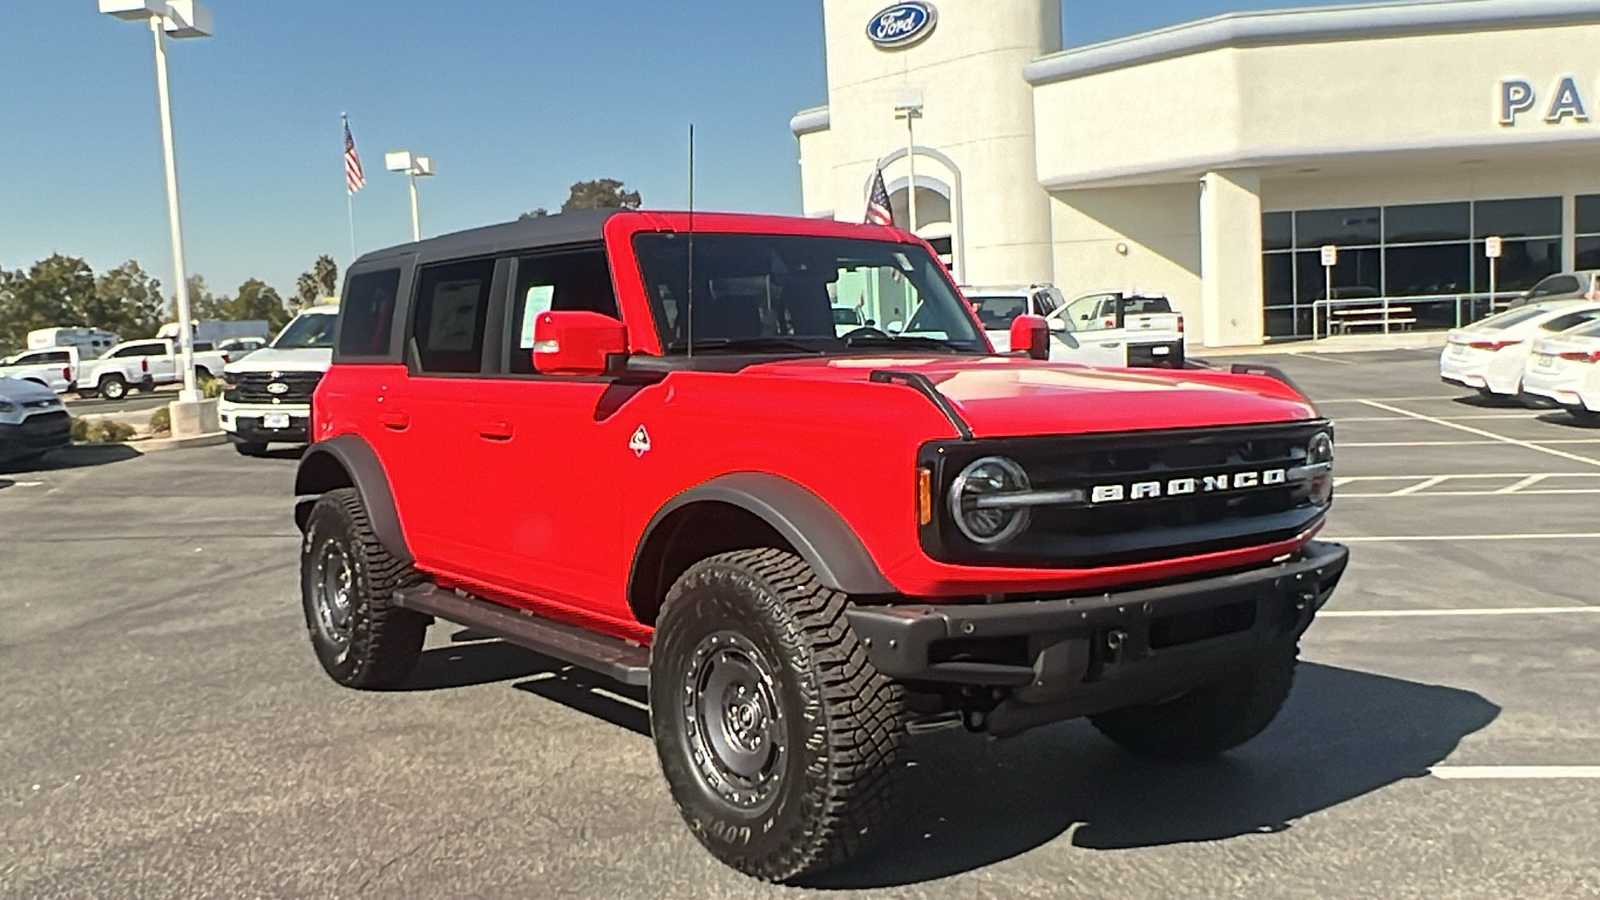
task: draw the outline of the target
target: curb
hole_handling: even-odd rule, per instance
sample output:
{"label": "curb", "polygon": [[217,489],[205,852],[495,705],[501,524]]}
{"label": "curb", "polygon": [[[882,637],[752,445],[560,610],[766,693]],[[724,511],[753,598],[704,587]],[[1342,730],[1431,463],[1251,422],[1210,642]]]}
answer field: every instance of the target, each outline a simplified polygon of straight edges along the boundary
{"label": "curb", "polygon": [[124,442],[124,445],[142,452],[147,451],[174,450],[215,446],[227,443],[227,433],[219,431],[190,437],[147,439]]}
{"label": "curb", "polygon": [[1325,354],[1331,354],[1401,350],[1418,350],[1442,348],[1447,342],[1447,334],[1430,332],[1426,336],[1388,341],[1372,341],[1346,342],[1334,339],[1248,346],[1211,347],[1195,346],[1186,347],[1186,354],[1195,357],[1212,356],[1222,358],[1239,356]]}

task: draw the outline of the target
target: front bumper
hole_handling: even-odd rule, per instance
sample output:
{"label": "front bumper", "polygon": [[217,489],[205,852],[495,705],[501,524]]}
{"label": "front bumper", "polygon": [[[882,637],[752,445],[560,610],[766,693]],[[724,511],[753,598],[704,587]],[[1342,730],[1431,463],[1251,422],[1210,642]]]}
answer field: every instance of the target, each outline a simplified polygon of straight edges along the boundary
{"label": "front bumper", "polygon": [[[310,407],[299,405],[264,406],[223,402],[219,404],[219,417],[223,429],[233,441],[240,443],[305,443],[309,441],[310,431]],[[288,425],[280,428],[269,428],[264,424],[268,415],[287,416]]]}
{"label": "front bumper", "polygon": [[1002,701],[988,714],[989,729],[996,734],[1011,734],[1048,722],[1158,701],[1209,682],[1261,652],[1296,640],[1334,590],[1348,562],[1348,549],[1338,544],[1312,541],[1289,561],[1245,571],[1150,588],[1077,597],[979,604],[858,606],[846,613],[876,669],[892,678],[941,690],[976,686],[1001,689]]}
{"label": "front bumper", "polygon": [[7,460],[36,455],[71,445],[71,422],[69,414],[63,411],[31,415],[19,424],[0,424],[0,460]]}

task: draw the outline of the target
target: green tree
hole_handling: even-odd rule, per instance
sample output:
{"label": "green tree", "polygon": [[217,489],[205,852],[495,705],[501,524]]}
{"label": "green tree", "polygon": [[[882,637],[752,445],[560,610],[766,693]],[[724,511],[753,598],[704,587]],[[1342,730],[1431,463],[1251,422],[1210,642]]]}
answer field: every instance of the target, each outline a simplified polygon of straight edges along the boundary
{"label": "green tree", "polygon": [[297,279],[294,300],[296,312],[317,304],[322,298],[336,296],[338,289],[338,266],[331,256],[323,255],[317,258],[311,270],[303,273]]}
{"label": "green tree", "polygon": [[[228,318],[226,311],[232,299],[225,296],[219,298],[210,291],[202,275],[194,274],[187,278],[191,319],[200,321],[222,319]],[[171,322],[176,322],[179,318],[176,312],[176,297],[169,308]]]}
{"label": "green tree", "polygon": [[80,319],[81,311],[91,307],[95,288],[94,272],[83,259],[57,254],[36,263],[26,272],[13,272],[5,277],[6,289],[0,292],[0,343],[15,347],[25,346],[28,331],[49,327],[94,324]]}
{"label": "green tree", "polygon": [[267,320],[273,333],[282,328],[290,318],[288,310],[277,291],[258,279],[251,278],[240,285],[236,295],[227,308],[227,318],[237,320]]}
{"label": "green tree", "polygon": [[600,179],[576,183],[571,186],[568,200],[561,207],[562,212],[590,209],[638,209],[641,204],[641,195],[636,191],[626,191],[623,182],[612,179]]}
{"label": "green tree", "polygon": [[113,331],[126,340],[153,336],[162,322],[167,303],[160,291],[160,282],[143,271],[136,261],[130,260],[96,278],[92,305],[83,311],[84,321],[89,325]]}
{"label": "green tree", "polygon": [[542,218],[546,217],[550,214],[547,209],[543,207],[538,207],[531,211],[522,213],[518,216],[519,221],[529,219]]}

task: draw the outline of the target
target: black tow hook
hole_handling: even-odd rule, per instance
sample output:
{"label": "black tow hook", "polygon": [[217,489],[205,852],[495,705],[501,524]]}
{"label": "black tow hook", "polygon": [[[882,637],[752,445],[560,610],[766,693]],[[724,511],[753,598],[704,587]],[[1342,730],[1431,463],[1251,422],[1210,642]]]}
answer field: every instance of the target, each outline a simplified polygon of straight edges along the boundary
{"label": "black tow hook", "polygon": [[1127,632],[1120,629],[1113,629],[1105,633],[1104,644],[1107,655],[1106,662],[1110,664],[1115,664],[1121,661],[1128,636]]}

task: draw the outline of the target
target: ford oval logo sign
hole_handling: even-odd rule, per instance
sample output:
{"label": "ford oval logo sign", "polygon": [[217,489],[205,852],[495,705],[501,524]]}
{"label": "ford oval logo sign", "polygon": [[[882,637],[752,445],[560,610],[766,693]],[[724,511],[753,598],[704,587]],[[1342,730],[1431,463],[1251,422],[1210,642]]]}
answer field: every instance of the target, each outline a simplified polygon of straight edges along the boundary
{"label": "ford oval logo sign", "polygon": [[270,394],[279,395],[288,393],[289,389],[289,385],[282,382],[274,382],[267,385],[267,390]]}
{"label": "ford oval logo sign", "polygon": [[876,14],[869,23],[867,33],[873,43],[882,49],[896,49],[906,47],[919,42],[931,34],[936,24],[937,14],[932,4],[921,0],[909,0],[889,7]]}

